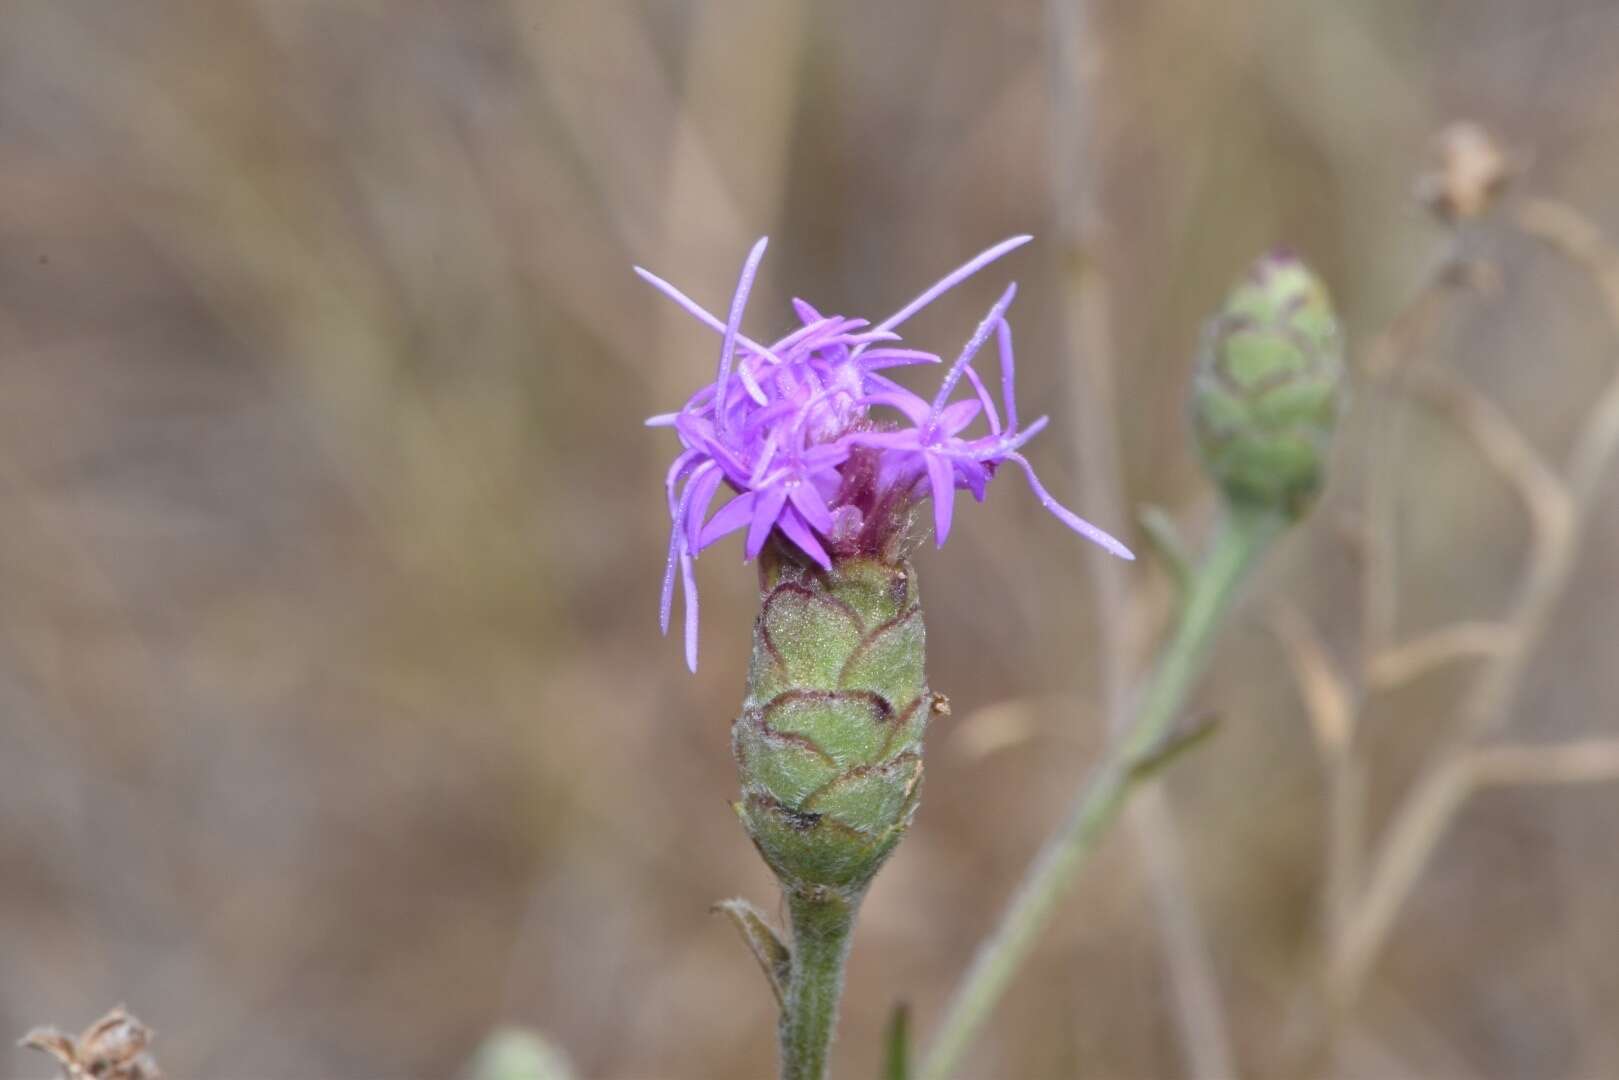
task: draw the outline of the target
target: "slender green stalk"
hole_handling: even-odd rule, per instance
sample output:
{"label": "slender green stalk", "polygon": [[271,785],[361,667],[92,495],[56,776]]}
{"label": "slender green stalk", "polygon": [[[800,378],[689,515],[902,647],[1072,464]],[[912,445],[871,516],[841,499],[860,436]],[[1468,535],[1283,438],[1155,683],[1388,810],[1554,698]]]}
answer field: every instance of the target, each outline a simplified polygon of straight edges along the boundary
{"label": "slender green stalk", "polygon": [[844,963],[848,952],[857,904],[830,890],[814,890],[788,893],[788,903],[793,932],[791,971],[780,1026],[782,1080],[822,1080],[826,1076],[830,1045],[842,987]]}
{"label": "slender green stalk", "polygon": [[1035,859],[992,935],[984,941],[958,987],[919,1074],[921,1080],[946,1080],[959,1066],[965,1051],[1029,954],[1080,869],[1160,750],[1173,740],[1175,724],[1192,683],[1201,672],[1236,586],[1264,549],[1289,523],[1277,509],[1233,506],[1222,521],[1206,560],[1191,579],[1175,632],[1163,650],[1137,705],[1131,724],[1085,784],[1067,816]]}

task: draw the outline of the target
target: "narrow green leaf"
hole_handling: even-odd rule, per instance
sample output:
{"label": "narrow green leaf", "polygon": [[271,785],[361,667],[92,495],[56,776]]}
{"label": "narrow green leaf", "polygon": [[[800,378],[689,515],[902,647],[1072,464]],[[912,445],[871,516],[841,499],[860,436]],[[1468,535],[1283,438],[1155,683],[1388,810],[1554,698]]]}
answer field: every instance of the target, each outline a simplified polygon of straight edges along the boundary
{"label": "narrow green leaf", "polygon": [[1179,593],[1184,597],[1191,581],[1193,572],[1193,563],[1177,526],[1171,516],[1162,508],[1155,505],[1145,505],[1138,510],[1137,518],[1156,555],[1161,559],[1172,578]]}
{"label": "narrow green leaf", "polygon": [[1214,734],[1220,725],[1220,718],[1214,713],[1205,713],[1174,728],[1156,745],[1131,763],[1129,770],[1131,781],[1140,782],[1153,777],[1186,753],[1204,742]]}
{"label": "narrow green leaf", "polygon": [[783,1004],[786,984],[790,976],[791,953],[789,948],[754,906],[745,899],[736,898],[716,903],[711,910],[727,917],[737,929],[752,952],[770,984],[779,1006]]}

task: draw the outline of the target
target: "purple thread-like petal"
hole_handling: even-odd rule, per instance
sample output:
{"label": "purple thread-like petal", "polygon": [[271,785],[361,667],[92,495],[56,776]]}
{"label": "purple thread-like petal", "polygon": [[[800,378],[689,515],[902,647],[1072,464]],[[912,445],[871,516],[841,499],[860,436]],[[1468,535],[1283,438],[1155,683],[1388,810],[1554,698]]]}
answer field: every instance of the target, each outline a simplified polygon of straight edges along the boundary
{"label": "purple thread-like petal", "polygon": [[787,492],[783,486],[777,485],[757,492],[753,515],[745,543],[745,558],[754,559],[762,549],[771,529],[779,518],[787,498]]}
{"label": "purple thread-like petal", "polygon": [[998,453],[1002,455],[1019,449],[1034,437],[1044,430],[1049,422],[1049,416],[1039,416],[1022,431],[1013,435],[1010,430],[1004,437]]}
{"label": "purple thread-like petal", "polygon": [[997,328],[998,349],[1000,357],[1003,395],[1003,401],[1006,411],[1006,426],[1008,431],[1016,431],[1018,426],[1014,372],[1015,364],[1011,330],[1008,322],[1003,318]]}
{"label": "purple thread-like petal", "polygon": [[900,340],[901,336],[897,333],[889,330],[873,330],[862,333],[849,333],[841,336],[841,343],[850,346],[870,344],[881,341],[893,341]]}
{"label": "purple thread-like petal", "polygon": [[798,407],[795,401],[780,401],[755,411],[743,425],[742,434],[747,435],[798,411]]}
{"label": "purple thread-like petal", "polygon": [[742,460],[730,448],[719,442],[711,440],[707,445],[714,458],[724,470],[728,479],[740,487],[746,487],[750,470]]}
{"label": "purple thread-like petal", "polygon": [[683,451],[672,463],[666,474],[666,491],[668,507],[672,519],[676,517],[677,501],[676,490],[681,480],[697,467],[697,459],[705,455],[696,448]]}
{"label": "purple thread-like petal", "polygon": [[780,354],[787,354],[815,335],[839,323],[838,317],[828,317],[824,318],[817,316],[813,321],[786,335],[775,343],[775,350]]}
{"label": "purple thread-like petal", "polygon": [[948,535],[952,521],[954,498],[954,471],[948,462],[929,453],[925,458],[934,506],[936,547],[942,547]]}
{"label": "purple thread-like petal", "polygon": [[764,478],[768,473],[768,469],[779,447],[781,432],[779,428],[770,432],[761,451],[749,480],[749,486],[756,489],[762,487]]}
{"label": "purple thread-like petal", "polygon": [[783,465],[765,475],[755,484],[750,484],[755,490],[762,493],[765,489],[780,486],[788,479],[792,472],[792,467],[788,465]]}
{"label": "purple thread-like petal", "polygon": [[966,399],[951,404],[940,411],[935,421],[936,429],[948,436],[953,436],[971,424],[982,410],[982,403],[977,399]]}
{"label": "purple thread-like petal", "polygon": [[677,523],[671,529],[671,536],[660,595],[659,612],[660,633],[667,635],[672,611],[674,578],[677,558],[682,554],[679,548],[679,527]]}
{"label": "purple thread-like petal", "polygon": [[700,540],[704,517],[725,475],[714,461],[709,461],[695,471],[688,485],[691,494],[688,508],[684,520],[687,533],[686,542],[688,550],[695,553],[701,550]]}
{"label": "purple thread-like petal", "polygon": [[1047,425],[1049,418],[1042,416],[1032,423],[1024,431],[1014,434],[1008,433],[998,438],[990,438],[968,441],[958,441],[956,445],[942,448],[938,451],[954,460],[968,460],[991,462],[1003,460],[1038,435]]}
{"label": "purple thread-like petal", "polygon": [[896,390],[868,395],[863,399],[863,403],[887,406],[893,408],[907,416],[912,422],[919,425],[926,421],[930,411],[927,402],[902,388]]}
{"label": "purple thread-like petal", "polygon": [[868,372],[899,366],[942,363],[942,357],[921,350],[893,348],[895,349],[872,349],[861,354],[860,365]]}
{"label": "purple thread-like petal", "polygon": [[672,515],[671,532],[660,603],[660,631],[667,635],[672,608],[674,567],[677,559],[687,557],[684,548],[681,521],[688,509],[692,486],[688,484],[682,491],[677,507]]}
{"label": "purple thread-like petal", "polygon": [[973,366],[969,364],[965,369],[965,374],[969,380],[973,384],[974,390],[986,413],[991,435],[997,435],[1002,431],[999,417],[993,401],[988,392],[981,378]]}
{"label": "purple thread-like petal", "polygon": [[893,329],[924,308],[939,296],[953,288],[985,266],[1034,238],[1027,234],[1008,239],[982,252],[928,288],[893,315],[879,323],[874,329],[883,330]]}
{"label": "purple thread-like petal", "polygon": [[749,491],[739,495],[716,512],[702,528],[697,550],[701,551],[730,533],[747,526],[752,519],[757,493]]}
{"label": "purple thread-like petal", "polygon": [[756,403],[762,406],[769,404],[769,400],[753,375],[748,368],[745,361],[737,365],[737,375],[745,390]]}
{"label": "purple thread-like petal", "polygon": [[1007,455],[1009,459],[1019,464],[1025,472],[1031,488],[1043,507],[1052,513],[1068,527],[1120,558],[1133,561],[1135,557],[1127,547],[1109,534],[1079,517],[1055,500],[1040,482],[1031,464],[1020,454],[1014,452]]}
{"label": "purple thread-like petal", "polygon": [[831,559],[814,534],[794,510],[790,509],[782,515],[779,524],[782,532],[807,555],[825,569],[831,569]]}
{"label": "purple thread-like petal", "polygon": [[933,401],[933,410],[935,415],[950,398],[965,366],[969,364],[992,332],[1016,296],[1017,286],[1013,282],[1004,292],[977,327],[946,376]]}
{"label": "purple thread-like petal", "polygon": [[869,391],[881,390],[916,397],[914,393],[893,379],[873,371],[867,371],[865,380]]}
{"label": "purple thread-like petal", "polygon": [[915,450],[921,446],[916,429],[909,429],[902,431],[869,431],[853,433],[845,437],[851,444],[876,448],[887,448]]}
{"label": "purple thread-like petal", "polygon": [[674,427],[677,433],[688,447],[707,446],[712,436],[712,422],[706,417],[690,411],[684,410],[676,416]]}
{"label": "purple thread-like petal", "polygon": [[824,471],[842,463],[849,457],[849,446],[839,443],[816,445],[802,452],[799,456],[799,461],[806,473]]}
{"label": "purple thread-like petal", "polygon": [[[694,301],[671,283],[642,267],[636,266],[633,271],[645,281],[710,328],[723,334],[727,325]],[[781,359],[770,349],[739,333],[735,339],[745,347],[761,354],[774,363],[782,363]]]}
{"label": "purple thread-like petal", "polygon": [[[754,245],[746,259],[733,297],[725,330],[716,378],[718,401],[726,402],[726,393],[737,337],[748,297],[759,266],[768,244],[768,237],[761,237]],[[727,425],[723,411],[718,418],[718,427],[723,431]]]}
{"label": "purple thread-like petal", "polygon": [[986,496],[988,483],[991,478],[990,470],[979,461],[968,459],[952,458],[960,482],[971,494],[977,502],[982,503]]}
{"label": "purple thread-like petal", "polygon": [[698,655],[699,601],[692,559],[689,555],[683,555],[681,559],[683,594],[685,613],[685,649],[688,668],[693,673],[697,671]]}
{"label": "purple thread-like petal", "polygon": [[833,520],[831,511],[821,493],[812,483],[802,482],[790,488],[788,492],[789,500],[808,525],[823,534],[828,534],[832,531]]}

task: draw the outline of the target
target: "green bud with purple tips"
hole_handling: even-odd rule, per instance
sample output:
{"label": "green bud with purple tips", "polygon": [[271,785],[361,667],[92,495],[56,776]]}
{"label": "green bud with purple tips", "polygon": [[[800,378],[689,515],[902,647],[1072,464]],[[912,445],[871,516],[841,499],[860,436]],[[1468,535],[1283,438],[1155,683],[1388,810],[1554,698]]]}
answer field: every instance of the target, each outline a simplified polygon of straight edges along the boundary
{"label": "green bud with purple tips", "polygon": [[1260,258],[1246,279],[1236,286],[1207,329],[1194,376],[1191,406],[1196,435],[1206,468],[1232,504],[1273,508],[1296,520],[1309,510],[1322,486],[1329,449],[1345,390],[1341,334],[1325,287],[1303,262],[1290,254],[1278,252]]}

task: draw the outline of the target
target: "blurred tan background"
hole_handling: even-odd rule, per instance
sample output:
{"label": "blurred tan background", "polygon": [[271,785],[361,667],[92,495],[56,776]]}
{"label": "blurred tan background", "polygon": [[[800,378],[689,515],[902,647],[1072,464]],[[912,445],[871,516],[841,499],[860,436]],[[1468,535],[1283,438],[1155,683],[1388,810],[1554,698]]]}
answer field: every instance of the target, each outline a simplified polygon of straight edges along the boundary
{"label": "blurred tan background", "polygon": [[[1095,489],[1082,354],[1065,328],[1065,223],[1078,222],[1107,290],[1124,506],[1160,502],[1198,534],[1213,509],[1183,431],[1181,395],[1202,319],[1254,253],[1285,241],[1324,271],[1356,347],[1376,336],[1455,240],[1411,199],[1429,135],[1456,115],[1486,123],[1527,167],[1518,188],[1562,199],[1619,232],[1619,5],[1609,0],[1242,0],[1092,3],[1062,63],[1060,4],[826,0],[5,0],[0,33],[0,1047],[42,1021],[77,1028],[120,1000],[160,1031],[156,1056],[177,1079],[450,1077],[499,1024],[543,1029],[589,1078],[760,1078],[773,1070],[773,1007],[752,961],[708,904],[737,893],[774,909],[773,886],[732,816],[728,726],[741,693],[754,582],[728,547],[703,560],[703,667],[694,678],[654,622],[666,531],[661,482],[674,439],[639,422],[676,405],[711,369],[716,342],[629,273],[643,263],[718,308],[753,237],[774,237],[748,326],[765,335],[789,324],[788,297],[880,318],[972,252],[1017,231],[1041,238],[909,326],[911,344],[951,353],[1005,279],[1017,277],[1021,394],[1055,419],[1031,453],[1054,493],[1140,542]],[[877,882],[858,932],[838,1049],[840,1076],[873,1076],[887,1009],[908,999],[923,1033],[1100,742],[1104,628],[1140,650],[1165,602],[1164,573],[1143,561],[1124,576],[1129,607],[1099,629],[1089,555],[1011,479],[919,565],[929,602],[934,683],[956,707],[930,738],[927,795],[912,835]],[[1463,808],[1369,974],[1335,1067],[1345,1077],[1619,1077],[1619,782],[1490,789]],[[1197,700],[1227,722],[1170,780],[1185,874],[1243,1074],[1292,1077],[1320,1008],[1323,775],[1304,710],[1265,612],[1288,596],[1346,663],[1357,639],[1356,559],[1343,537],[1374,417],[1348,421],[1328,501],[1257,578]],[[972,1057],[972,1077],[1184,1076],[1173,1002],[1134,845],[1124,833],[1110,841]],[[1499,291],[1452,300],[1422,352],[1487,392],[1555,460],[1616,363],[1614,338],[1589,282],[1540,247],[1485,219],[1459,241],[1499,267]],[[1413,412],[1399,458],[1400,627],[1496,616],[1510,600],[1527,539],[1520,507],[1451,427]],[[1612,483],[1592,510],[1586,547],[1512,709],[1521,742],[1619,735],[1619,499]],[[1469,681],[1462,663],[1371,702],[1363,718],[1369,830],[1385,822]],[[45,1058],[0,1048],[0,1077],[48,1076]]]}

